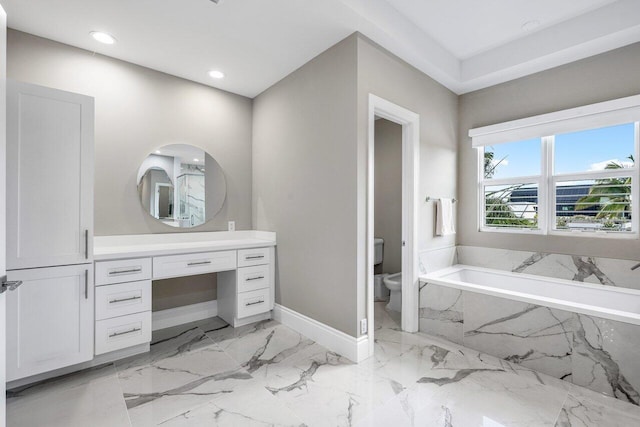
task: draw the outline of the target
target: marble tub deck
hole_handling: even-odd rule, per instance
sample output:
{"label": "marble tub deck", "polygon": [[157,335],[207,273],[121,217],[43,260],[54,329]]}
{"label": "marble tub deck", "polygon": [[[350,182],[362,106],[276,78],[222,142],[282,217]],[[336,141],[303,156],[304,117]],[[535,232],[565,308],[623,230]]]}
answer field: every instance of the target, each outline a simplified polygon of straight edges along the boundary
{"label": "marble tub deck", "polygon": [[212,426],[440,426],[444,427],[557,426],[640,426],[640,408],[478,352],[424,335],[401,332],[395,320],[384,309],[385,303],[376,303],[375,356],[357,366],[282,325],[270,320],[234,330],[217,318],[159,331],[154,334],[151,353],[8,392],[7,426]]}

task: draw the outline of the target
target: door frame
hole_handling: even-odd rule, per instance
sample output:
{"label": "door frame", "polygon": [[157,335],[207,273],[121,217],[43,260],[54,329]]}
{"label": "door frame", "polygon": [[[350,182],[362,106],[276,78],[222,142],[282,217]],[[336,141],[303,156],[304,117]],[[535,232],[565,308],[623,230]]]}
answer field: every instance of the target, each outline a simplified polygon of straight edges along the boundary
{"label": "door frame", "polygon": [[[0,123],[0,281],[6,280],[6,45],[6,34],[7,30],[6,26],[7,16],[1,4],[0,6]],[[6,423],[6,291],[0,295],[0,427],[5,427]]]}
{"label": "door frame", "polygon": [[[159,206],[160,198],[159,196],[160,192],[160,188],[163,187],[173,187],[173,185],[168,183],[161,183],[157,182],[155,185],[155,195],[154,200],[155,204],[154,209],[154,214],[153,216],[158,219],[161,219],[159,218],[159,214],[160,204]],[[174,202],[174,212],[172,213],[172,217],[175,218],[175,200]]]}
{"label": "door frame", "polygon": [[419,164],[420,116],[416,113],[373,94],[369,94],[368,123],[367,168],[367,223],[366,238],[367,256],[366,267],[367,299],[367,316],[369,328],[369,355],[373,355],[374,345],[374,211],[375,185],[375,120],[376,116],[389,120],[402,126],[402,272],[402,306],[401,329],[408,332],[416,332],[418,328],[418,308],[419,304],[418,293],[418,256],[417,243],[419,194]]}

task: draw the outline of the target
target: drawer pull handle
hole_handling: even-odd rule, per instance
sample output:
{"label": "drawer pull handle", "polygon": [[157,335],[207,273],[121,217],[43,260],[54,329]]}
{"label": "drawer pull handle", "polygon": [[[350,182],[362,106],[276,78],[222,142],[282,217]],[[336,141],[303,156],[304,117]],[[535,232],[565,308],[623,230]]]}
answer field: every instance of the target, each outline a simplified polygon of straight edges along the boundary
{"label": "drawer pull handle", "polygon": [[246,255],[245,260],[249,260],[260,259],[264,258],[264,255],[258,255],[254,256],[247,256]]}
{"label": "drawer pull handle", "polygon": [[211,264],[212,261],[208,260],[209,261],[192,262],[191,262],[186,265],[190,266],[194,266],[203,265]]}
{"label": "drawer pull handle", "polygon": [[264,303],[266,301],[262,300],[257,301],[248,303],[245,304],[246,307],[250,306]]}
{"label": "drawer pull handle", "polygon": [[143,297],[141,296],[133,296],[133,297],[118,299],[110,300],[109,302],[110,304],[117,303],[134,300],[140,299]]}
{"label": "drawer pull handle", "polygon": [[111,271],[108,273],[110,276],[115,275],[128,274],[141,272],[142,271],[142,267],[138,267],[136,268],[124,270],[117,270]]}
{"label": "drawer pull handle", "polygon": [[111,338],[115,337],[132,333],[136,332],[141,331],[141,328],[134,328],[132,329],[127,331],[121,332],[116,332],[112,334],[109,335],[109,338]]}
{"label": "drawer pull handle", "polygon": [[246,281],[250,281],[263,279],[266,277],[262,276],[257,276],[255,277],[247,278]]}
{"label": "drawer pull handle", "polygon": [[11,291],[15,290],[17,288],[23,284],[24,283],[20,280],[16,281],[8,281],[6,280],[6,276],[5,276],[1,279],[2,281],[0,284],[0,294],[1,294],[8,290]]}

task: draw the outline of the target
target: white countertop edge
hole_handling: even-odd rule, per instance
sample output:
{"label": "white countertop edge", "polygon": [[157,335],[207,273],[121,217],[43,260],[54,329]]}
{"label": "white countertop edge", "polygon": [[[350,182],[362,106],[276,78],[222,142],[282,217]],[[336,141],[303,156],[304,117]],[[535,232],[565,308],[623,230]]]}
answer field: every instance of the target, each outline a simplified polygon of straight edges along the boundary
{"label": "white countertop edge", "polygon": [[275,232],[250,231],[228,232],[180,233],[110,236],[94,236],[94,260],[99,261],[138,257],[143,257],[180,254],[199,252],[216,251],[264,247],[276,246]]}

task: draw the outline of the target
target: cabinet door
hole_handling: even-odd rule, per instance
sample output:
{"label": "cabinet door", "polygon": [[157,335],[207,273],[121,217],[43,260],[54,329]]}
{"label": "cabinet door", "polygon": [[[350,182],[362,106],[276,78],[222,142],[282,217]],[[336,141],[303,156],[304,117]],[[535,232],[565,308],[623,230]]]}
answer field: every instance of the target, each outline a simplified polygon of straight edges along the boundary
{"label": "cabinet door", "polygon": [[29,84],[7,81],[7,269],[14,269],[85,263],[92,261],[93,209],[93,139],[94,135],[93,124],[94,107],[93,98]]}
{"label": "cabinet door", "polygon": [[11,381],[93,359],[93,344],[94,302],[93,269],[91,264],[80,265],[13,271],[8,272],[9,280],[23,280],[23,285],[7,295],[7,380]]}

